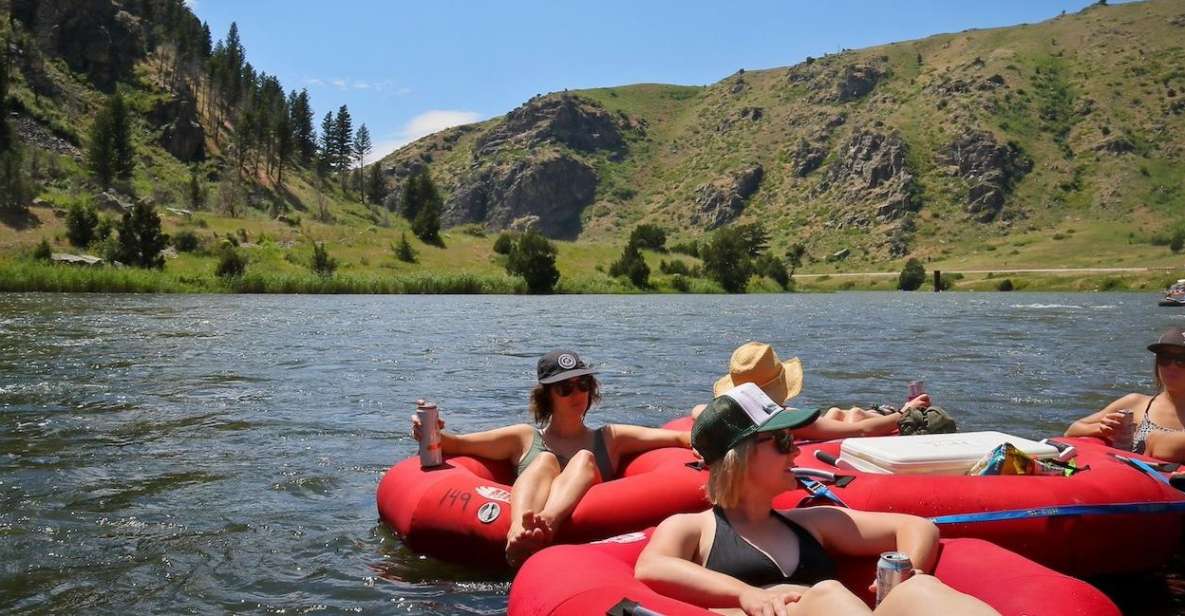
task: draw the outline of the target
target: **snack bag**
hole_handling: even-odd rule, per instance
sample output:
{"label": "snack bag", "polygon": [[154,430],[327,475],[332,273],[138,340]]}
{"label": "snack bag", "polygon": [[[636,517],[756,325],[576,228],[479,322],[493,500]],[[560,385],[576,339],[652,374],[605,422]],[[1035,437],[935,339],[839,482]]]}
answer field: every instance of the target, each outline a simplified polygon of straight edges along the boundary
{"label": "snack bag", "polygon": [[1004,443],[991,451],[973,465],[967,475],[1020,475],[1029,474],[1033,466],[1033,461],[1029,456],[1018,449],[1010,443]]}

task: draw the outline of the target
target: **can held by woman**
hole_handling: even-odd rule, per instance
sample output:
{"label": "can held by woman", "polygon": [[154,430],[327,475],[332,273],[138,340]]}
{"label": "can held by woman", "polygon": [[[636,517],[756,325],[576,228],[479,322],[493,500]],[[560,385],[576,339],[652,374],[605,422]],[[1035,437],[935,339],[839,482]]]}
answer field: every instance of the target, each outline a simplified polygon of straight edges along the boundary
{"label": "can held by woman", "polygon": [[417,403],[416,414],[420,422],[419,454],[422,467],[429,467],[438,466],[443,463],[437,405],[431,402],[421,401]]}
{"label": "can held by woman", "polygon": [[882,601],[895,586],[911,577],[914,572],[910,558],[904,553],[892,551],[881,554],[877,564],[876,583],[876,604],[879,605]]}
{"label": "can held by woman", "polygon": [[908,386],[908,396],[907,400],[912,400],[917,397],[926,393],[925,382],[920,380],[918,381],[911,381]]}
{"label": "can held by woman", "polygon": [[1119,411],[1123,417],[1119,425],[1114,431],[1111,437],[1111,447],[1129,452],[1133,449],[1134,424],[1133,415],[1133,411],[1129,409],[1124,409]]}

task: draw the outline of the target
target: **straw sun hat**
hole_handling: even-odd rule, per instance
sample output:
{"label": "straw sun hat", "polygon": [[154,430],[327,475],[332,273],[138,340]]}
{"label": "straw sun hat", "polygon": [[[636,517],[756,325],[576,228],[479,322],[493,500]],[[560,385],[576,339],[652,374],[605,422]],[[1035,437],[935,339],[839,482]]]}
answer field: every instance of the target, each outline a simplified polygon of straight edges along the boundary
{"label": "straw sun hat", "polygon": [[796,357],[782,362],[778,357],[770,345],[757,342],[748,342],[735,350],[730,358],[729,374],[718,379],[714,385],[713,394],[718,396],[738,385],[745,383],[752,383],[758,386],[774,401],[781,404],[799,394],[802,387],[803,374],[800,360]]}

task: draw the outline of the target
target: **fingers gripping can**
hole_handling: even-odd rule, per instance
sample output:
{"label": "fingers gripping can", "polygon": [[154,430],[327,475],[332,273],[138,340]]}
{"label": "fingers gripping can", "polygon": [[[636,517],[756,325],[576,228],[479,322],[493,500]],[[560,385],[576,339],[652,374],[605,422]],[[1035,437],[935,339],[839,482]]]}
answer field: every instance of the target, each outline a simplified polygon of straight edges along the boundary
{"label": "fingers gripping can", "polygon": [[1111,447],[1125,451],[1132,451],[1134,430],[1133,411],[1129,409],[1124,409],[1119,411],[1123,417],[1120,424],[1114,431],[1111,438]]}
{"label": "fingers gripping can", "polygon": [[917,397],[926,393],[924,381],[911,381],[908,386],[908,400],[912,400]]}
{"label": "fingers gripping can", "polygon": [[422,468],[442,465],[441,436],[438,421],[438,409],[435,403],[423,401],[417,404],[416,414],[420,421],[419,453]]}
{"label": "fingers gripping can", "polygon": [[892,551],[882,553],[877,563],[876,584],[876,604],[879,605],[882,601],[895,586],[911,577],[914,572],[910,558],[904,553]]}

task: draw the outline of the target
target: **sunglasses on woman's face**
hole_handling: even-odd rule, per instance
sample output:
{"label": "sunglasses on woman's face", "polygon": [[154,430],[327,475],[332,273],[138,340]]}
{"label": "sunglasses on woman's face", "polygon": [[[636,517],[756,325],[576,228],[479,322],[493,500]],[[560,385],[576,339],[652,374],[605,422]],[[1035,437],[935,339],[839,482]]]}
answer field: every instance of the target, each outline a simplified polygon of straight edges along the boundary
{"label": "sunglasses on woman's face", "polygon": [[566,380],[555,384],[556,389],[560,396],[566,397],[572,395],[577,388],[582,392],[589,392],[591,388],[591,380],[586,376],[582,376]]}
{"label": "sunglasses on woman's face", "polygon": [[767,433],[758,436],[756,440],[758,444],[768,441],[772,441],[777,451],[782,454],[786,455],[792,452],[795,448],[793,436],[789,431],[777,431],[779,432]]}
{"label": "sunglasses on woman's face", "polygon": [[1174,365],[1178,368],[1185,368],[1185,355],[1161,353],[1156,355],[1156,362],[1158,366],[1169,366],[1170,364]]}

